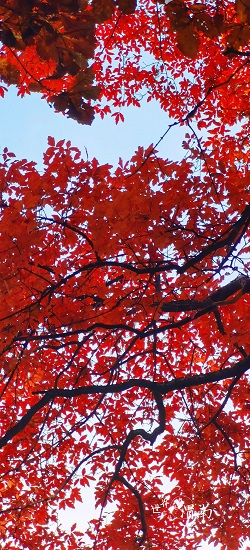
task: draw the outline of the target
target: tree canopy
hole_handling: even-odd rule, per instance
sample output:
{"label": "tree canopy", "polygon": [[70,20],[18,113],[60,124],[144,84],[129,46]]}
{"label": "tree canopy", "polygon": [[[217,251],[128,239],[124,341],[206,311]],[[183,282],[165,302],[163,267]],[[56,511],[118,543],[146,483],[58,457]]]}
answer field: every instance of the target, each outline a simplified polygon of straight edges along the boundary
{"label": "tree canopy", "polygon": [[[196,2],[175,0],[166,3],[152,0],[7,0],[0,2],[0,92],[3,98],[9,85],[16,84],[21,95],[38,91],[54,108],[82,124],[91,124],[94,116],[112,115],[118,123],[123,120],[123,107],[133,105],[143,108],[143,101],[157,100],[171,121],[157,144],[140,147],[129,161],[119,160],[118,166],[100,165],[96,158],[84,160],[79,150],[67,139],[57,142],[49,135],[43,170],[4,148],[0,167],[1,183],[0,343],[1,393],[0,542],[2,550],[77,550],[194,549],[203,541],[218,543],[222,550],[238,550],[250,535],[249,512],[250,403],[249,386],[250,355],[249,336],[249,221],[249,124],[250,0]],[[94,482],[99,516],[89,523],[88,542],[75,523],[69,533],[58,522],[58,510],[72,507],[84,498],[84,489]],[[182,160],[174,161],[157,155],[157,145],[178,125],[186,128]],[[106,518],[110,505],[114,511]]]}

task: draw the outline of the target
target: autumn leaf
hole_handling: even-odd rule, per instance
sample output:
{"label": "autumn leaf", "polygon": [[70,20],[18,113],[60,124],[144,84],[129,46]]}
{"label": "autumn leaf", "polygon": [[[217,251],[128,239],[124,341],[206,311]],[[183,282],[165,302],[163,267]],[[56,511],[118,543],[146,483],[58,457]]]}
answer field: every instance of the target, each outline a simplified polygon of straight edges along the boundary
{"label": "autumn leaf", "polygon": [[181,52],[186,56],[192,59],[194,59],[197,55],[199,48],[199,39],[193,27],[193,25],[188,25],[177,32],[177,45]]}
{"label": "autumn leaf", "polygon": [[167,4],[165,9],[167,14],[170,19],[173,30],[178,31],[185,28],[186,26],[190,24],[191,19],[189,14],[188,9],[185,4],[182,0],[170,0],[172,1]]}
{"label": "autumn leaf", "polygon": [[135,12],[137,3],[136,0],[117,0],[117,4],[121,12],[125,14],[131,14]]}
{"label": "autumn leaf", "polygon": [[249,0],[244,1],[240,0],[235,0],[235,2],[236,12],[238,17],[242,24],[243,23],[250,23],[250,4]]}
{"label": "autumn leaf", "polygon": [[0,57],[0,73],[1,79],[9,85],[14,84],[18,84],[20,78],[20,74],[17,68],[13,66],[9,63],[7,59]]}
{"label": "autumn leaf", "polygon": [[56,96],[52,96],[51,100],[56,110],[65,113],[69,117],[73,119],[82,124],[91,125],[93,121],[94,117],[94,109],[89,105],[82,100],[80,96],[76,96],[73,91],[72,96],[66,93],[67,92],[63,92]]}
{"label": "autumn leaf", "polygon": [[93,9],[94,17],[97,22],[97,23],[101,23],[105,21],[106,20],[111,18],[113,14],[115,6],[113,0],[93,0],[92,5]]}
{"label": "autumn leaf", "polygon": [[194,27],[199,31],[203,33],[206,36],[210,38],[215,38],[218,34],[218,30],[214,22],[213,18],[206,13],[202,12],[196,14],[193,20]]}

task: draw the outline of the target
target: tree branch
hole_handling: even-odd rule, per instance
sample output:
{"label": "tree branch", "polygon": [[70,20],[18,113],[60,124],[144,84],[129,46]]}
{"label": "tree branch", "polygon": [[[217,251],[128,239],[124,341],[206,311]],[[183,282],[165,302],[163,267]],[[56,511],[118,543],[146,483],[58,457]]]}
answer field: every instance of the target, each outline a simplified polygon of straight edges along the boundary
{"label": "tree branch", "polygon": [[147,526],[143,502],[140,494],[139,491],[122,476],[118,475],[115,479],[117,480],[115,481],[119,481],[126,487],[127,487],[136,498],[138,503],[140,514],[141,525],[142,535],[139,539],[138,541],[140,547],[144,543],[147,537]]}
{"label": "tree branch", "polygon": [[[250,278],[243,275],[230,282],[210,295],[204,300],[201,301],[197,300],[180,300],[176,301],[166,302],[161,305],[162,312],[180,312],[196,310],[202,310],[207,313],[213,311],[219,305],[225,305],[231,303],[238,300],[242,295],[246,293],[250,293]],[[237,296],[232,300],[226,300],[235,293],[238,292]]]}
{"label": "tree branch", "polygon": [[156,440],[154,434],[163,433],[156,431],[162,428],[162,409],[157,396],[165,396],[169,393],[178,390],[207,384],[217,382],[235,377],[240,377],[250,369],[250,354],[248,356],[234,365],[234,366],[212,372],[175,379],[164,383],[154,382],[149,380],[133,379],[120,383],[103,385],[87,386],[71,389],[60,389],[56,388],[34,392],[34,394],[44,394],[42,398],[26,412],[26,414],[11,428],[6,433],[0,440],[0,448],[2,448],[27,426],[33,416],[51,401],[58,397],[71,398],[82,395],[111,394],[120,393],[136,387],[148,389],[154,394],[158,408],[160,417],[160,426],[157,427],[152,434],[148,434],[148,436],[144,437],[147,432],[139,430],[136,435],[140,435],[152,443]]}

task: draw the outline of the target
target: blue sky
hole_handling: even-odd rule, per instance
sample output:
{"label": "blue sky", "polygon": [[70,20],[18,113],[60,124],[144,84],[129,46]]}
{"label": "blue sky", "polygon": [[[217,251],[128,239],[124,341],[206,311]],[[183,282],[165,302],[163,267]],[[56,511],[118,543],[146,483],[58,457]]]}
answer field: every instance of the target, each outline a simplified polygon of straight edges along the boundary
{"label": "blue sky", "polygon": [[[168,117],[155,102],[143,102],[142,108],[129,107],[122,111],[125,116],[125,122],[116,125],[114,119],[107,116],[103,121],[97,116],[91,126],[83,126],[54,111],[37,93],[23,98],[17,97],[15,87],[11,86],[4,99],[0,99],[0,117],[1,121],[0,152],[5,146],[19,158],[25,158],[41,163],[43,153],[46,149],[48,135],[52,135],[57,141],[61,139],[71,140],[73,146],[78,147],[86,156],[85,147],[88,152],[89,158],[96,157],[100,163],[116,164],[116,160],[120,157],[124,160],[128,160],[133,154],[139,145],[147,147],[152,143],[157,143],[159,139],[165,132],[171,122]],[[176,160],[182,158],[183,152],[181,146],[185,133],[185,128],[173,127],[158,149],[159,153],[164,157]]]}

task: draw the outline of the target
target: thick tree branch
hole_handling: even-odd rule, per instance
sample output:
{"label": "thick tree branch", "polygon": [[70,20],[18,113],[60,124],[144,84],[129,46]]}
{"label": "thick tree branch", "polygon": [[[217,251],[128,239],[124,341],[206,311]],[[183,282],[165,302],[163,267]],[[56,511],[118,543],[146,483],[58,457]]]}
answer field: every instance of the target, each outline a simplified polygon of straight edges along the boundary
{"label": "thick tree branch", "polygon": [[[207,384],[217,382],[235,377],[240,377],[250,369],[250,355],[238,362],[233,366],[220,370],[203,374],[179,378],[166,382],[162,383],[139,379],[131,379],[124,382],[113,384],[90,386],[86,386],[73,389],[60,389],[56,388],[34,392],[34,394],[44,394],[42,398],[26,412],[26,414],[11,428],[6,433],[0,440],[0,448],[2,448],[26,427],[35,414],[57,397],[70,398],[83,395],[105,394],[106,395],[120,393],[136,387],[148,389],[156,396],[165,396],[169,393],[178,390]],[[137,429],[137,433],[152,443],[155,441],[154,434],[159,432],[154,431],[150,436],[144,437],[146,432],[140,433]],[[160,401],[156,400],[160,416],[161,414]],[[158,425],[157,430],[162,429]]]}
{"label": "thick tree branch", "polygon": [[127,381],[110,385],[85,386],[74,389],[56,389],[44,390],[34,393],[36,394],[43,393],[53,399],[60,397],[71,398],[75,396],[86,395],[91,395],[100,393],[111,394],[123,392],[135,387],[145,388],[155,394],[166,395],[170,392],[194,386],[199,386],[204,384],[217,382],[231,378],[235,376],[243,375],[250,367],[250,354],[246,358],[236,363],[234,366],[212,372],[180,378],[176,378],[168,382],[161,383],[148,380],[138,379],[131,379]]}
{"label": "thick tree branch", "polygon": [[250,57],[250,51],[240,51],[232,47],[227,47],[225,51],[224,50],[223,55],[228,56],[235,56],[246,57]]}
{"label": "thick tree branch", "polygon": [[[161,307],[162,313],[173,312],[198,311],[195,315],[187,317],[178,321],[174,321],[158,328],[140,330],[129,324],[108,324],[100,322],[93,323],[85,329],[80,328],[72,331],[66,331],[52,334],[44,333],[34,335],[32,334],[19,334],[12,342],[54,340],[78,334],[89,333],[96,329],[115,330],[124,330],[135,334],[141,338],[150,336],[154,334],[161,333],[172,328],[180,328],[195,319],[212,312],[215,314],[216,319],[220,332],[224,335],[224,329],[219,315],[218,306],[221,306],[236,302],[243,295],[250,292],[250,278],[243,275],[233,281],[222,287],[210,295],[204,301],[194,300],[179,300],[168,302],[162,302]],[[234,296],[232,299],[228,300],[229,296]]]}
{"label": "thick tree branch", "polygon": [[0,438],[0,448],[2,448],[27,426],[36,413],[44,407],[51,401],[54,399],[45,394],[43,398],[41,399],[27,411],[23,417],[11,428],[10,428],[2,438]]}
{"label": "thick tree branch", "polygon": [[[204,300],[201,301],[197,300],[181,300],[168,302],[164,302],[161,306],[162,312],[180,312],[196,310],[203,310],[203,313],[207,313],[212,311],[218,307],[218,305],[225,305],[236,302],[241,296],[247,293],[250,293],[250,278],[243,275],[232,281],[223,287],[219,289],[210,295]],[[233,299],[229,300],[227,299],[237,293],[237,295]]]}

